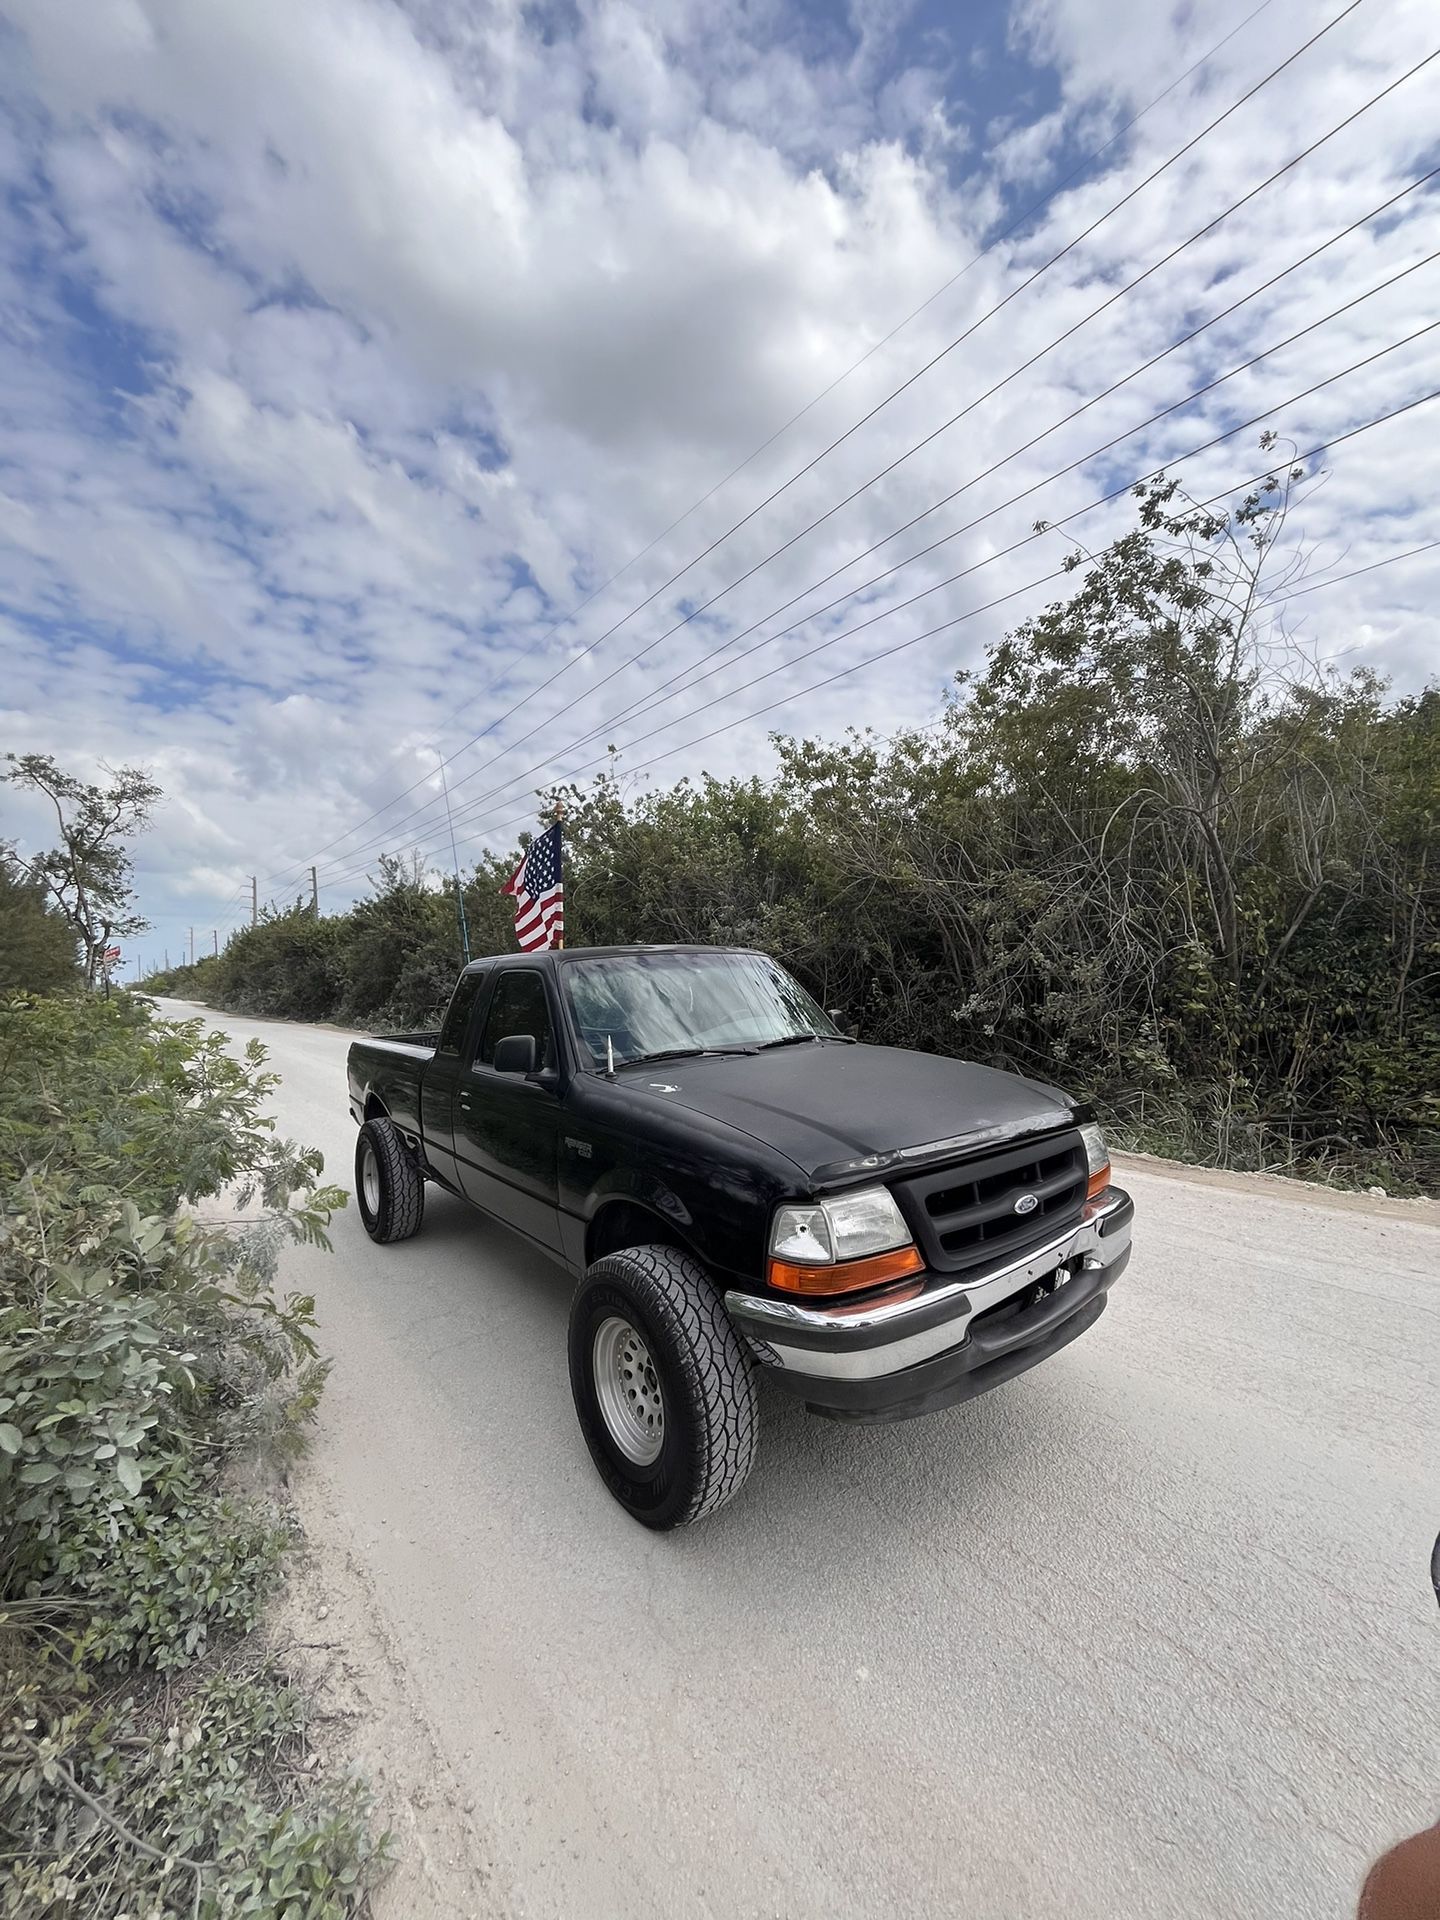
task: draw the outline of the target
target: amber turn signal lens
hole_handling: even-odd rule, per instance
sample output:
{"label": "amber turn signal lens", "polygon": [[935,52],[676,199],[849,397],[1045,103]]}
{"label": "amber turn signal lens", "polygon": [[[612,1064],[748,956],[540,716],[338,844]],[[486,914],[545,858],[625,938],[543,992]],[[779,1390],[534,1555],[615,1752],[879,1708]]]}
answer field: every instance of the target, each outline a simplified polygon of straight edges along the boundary
{"label": "amber turn signal lens", "polygon": [[1086,1196],[1087,1201],[1092,1200],[1105,1191],[1111,1181],[1111,1168],[1108,1161],[1089,1177]]}
{"label": "amber turn signal lens", "polygon": [[923,1270],[924,1264],[919,1249],[912,1245],[868,1257],[836,1263],[816,1264],[793,1263],[771,1258],[767,1267],[767,1280],[771,1286],[788,1292],[829,1296],[875,1287]]}

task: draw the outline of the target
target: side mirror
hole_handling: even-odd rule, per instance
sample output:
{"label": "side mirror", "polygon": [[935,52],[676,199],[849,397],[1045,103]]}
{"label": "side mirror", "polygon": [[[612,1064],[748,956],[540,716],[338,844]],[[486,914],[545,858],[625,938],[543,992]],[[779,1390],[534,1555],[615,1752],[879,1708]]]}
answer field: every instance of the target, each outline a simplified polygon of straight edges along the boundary
{"label": "side mirror", "polygon": [[846,1022],[844,1008],[828,1008],[827,1014],[847,1037],[854,1038],[858,1036],[858,1024],[854,1022]]}
{"label": "side mirror", "polygon": [[506,1035],[498,1040],[495,1047],[492,1064],[498,1073],[526,1076],[533,1074],[537,1066],[537,1043],[534,1035],[527,1034]]}

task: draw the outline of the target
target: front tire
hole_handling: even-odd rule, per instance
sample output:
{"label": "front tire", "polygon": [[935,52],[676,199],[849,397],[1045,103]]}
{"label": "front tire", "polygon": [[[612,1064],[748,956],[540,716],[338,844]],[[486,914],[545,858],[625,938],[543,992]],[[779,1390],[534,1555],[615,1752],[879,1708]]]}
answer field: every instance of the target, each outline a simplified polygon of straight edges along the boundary
{"label": "front tire", "polygon": [[640,1522],[653,1530],[669,1530],[709,1515],[737,1494],[751,1471],[758,1437],[758,1401],[754,1365],[704,1270],[688,1256],[666,1246],[651,1246],[608,1255],[591,1266],[577,1289],[570,1316],[569,1349],[571,1384],[580,1425],[596,1467],[615,1498]]}
{"label": "front tire", "polygon": [[422,1224],[424,1205],[424,1182],[416,1163],[390,1118],[377,1117],[363,1124],[357,1140],[355,1167],[355,1190],[361,1221],[371,1239],[387,1245],[413,1236]]}

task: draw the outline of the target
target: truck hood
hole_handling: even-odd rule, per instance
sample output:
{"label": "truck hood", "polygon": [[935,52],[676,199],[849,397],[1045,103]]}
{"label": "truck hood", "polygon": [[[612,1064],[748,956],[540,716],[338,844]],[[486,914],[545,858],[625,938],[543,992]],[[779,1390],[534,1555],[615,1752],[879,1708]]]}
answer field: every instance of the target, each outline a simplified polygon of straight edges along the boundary
{"label": "truck hood", "polygon": [[900,1166],[920,1166],[993,1141],[1064,1126],[1074,1120],[1074,1105],[1054,1087],[976,1064],[913,1051],[864,1045],[808,1044],[755,1054],[677,1060],[621,1069],[620,1083],[658,1102],[680,1106],[741,1131],[779,1150],[817,1182]]}

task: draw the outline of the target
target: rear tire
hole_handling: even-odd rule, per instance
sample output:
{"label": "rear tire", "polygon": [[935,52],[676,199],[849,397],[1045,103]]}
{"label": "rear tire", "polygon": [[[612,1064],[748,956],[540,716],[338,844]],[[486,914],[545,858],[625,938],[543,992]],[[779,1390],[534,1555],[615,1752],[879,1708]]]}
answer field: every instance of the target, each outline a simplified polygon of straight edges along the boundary
{"label": "rear tire", "polygon": [[355,1167],[355,1193],[362,1223],[372,1240],[384,1245],[413,1237],[422,1224],[424,1205],[424,1182],[414,1158],[391,1120],[379,1116],[364,1123],[357,1139]]}
{"label": "rear tire", "polygon": [[596,1467],[615,1498],[641,1523],[654,1530],[669,1530],[711,1514],[738,1493],[752,1468],[758,1436],[758,1401],[754,1366],[705,1271],[690,1257],[666,1246],[649,1246],[608,1255],[591,1266],[577,1289],[570,1316],[569,1355],[572,1389],[580,1425]]}

